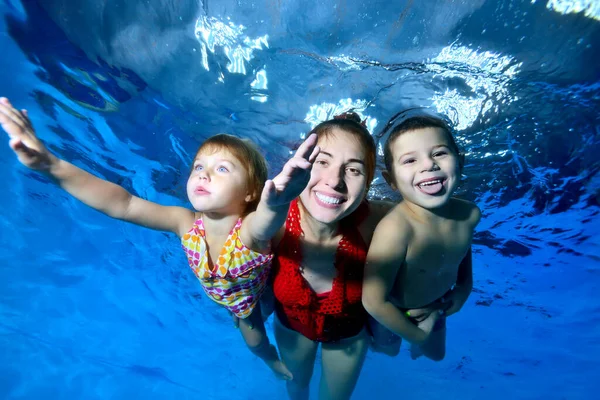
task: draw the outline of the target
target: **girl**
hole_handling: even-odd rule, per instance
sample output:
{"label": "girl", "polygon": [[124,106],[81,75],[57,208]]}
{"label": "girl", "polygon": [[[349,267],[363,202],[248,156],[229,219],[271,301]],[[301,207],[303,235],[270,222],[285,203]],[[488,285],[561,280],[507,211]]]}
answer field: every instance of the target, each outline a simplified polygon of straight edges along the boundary
{"label": "girl", "polygon": [[112,217],[150,228],[175,233],[180,237],[190,265],[208,296],[240,319],[239,328],[249,349],[263,360],[280,379],[292,380],[292,374],[280,360],[275,347],[268,342],[258,301],[265,287],[271,262],[270,241],[284,222],[290,202],[303,190],[309,180],[312,163],[319,152],[315,134],[309,137],[273,180],[267,180],[267,169],[265,159],[249,142],[230,135],[220,134],[210,138],[202,144],[196,154],[187,184],[187,195],[195,211],[180,207],[166,207],[134,196],[121,187],[92,175],[50,153],[36,136],[26,110],[17,111],[6,98],[0,98],[0,123],[10,138],[10,146],[22,164],[29,168],[43,173],[54,179],[65,190],[83,203]]}

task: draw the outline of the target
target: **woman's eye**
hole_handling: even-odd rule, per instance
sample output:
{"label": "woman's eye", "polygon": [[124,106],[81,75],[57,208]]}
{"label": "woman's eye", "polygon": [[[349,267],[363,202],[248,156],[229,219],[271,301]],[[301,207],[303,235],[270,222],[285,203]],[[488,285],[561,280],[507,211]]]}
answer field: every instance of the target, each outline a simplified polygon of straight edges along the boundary
{"label": "woman's eye", "polygon": [[316,159],[315,164],[323,166],[326,166],[327,165],[327,161],[323,160],[317,160]]}
{"label": "woman's eye", "polygon": [[347,171],[351,174],[355,176],[361,175],[362,173],[362,171],[356,168],[347,168]]}

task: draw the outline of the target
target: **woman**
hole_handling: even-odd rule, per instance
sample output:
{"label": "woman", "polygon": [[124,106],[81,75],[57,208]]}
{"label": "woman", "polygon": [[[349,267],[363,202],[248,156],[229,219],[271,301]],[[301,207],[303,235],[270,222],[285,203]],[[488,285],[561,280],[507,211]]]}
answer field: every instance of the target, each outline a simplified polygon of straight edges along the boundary
{"label": "woman", "polygon": [[273,242],[274,259],[272,277],[276,316],[275,335],[282,359],[293,375],[293,380],[286,383],[290,399],[307,399],[318,346],[322,347],[322,373],[319,389],[319,399],[349,399],[357,381],[369,344],[369,339],[366,330],[367,314],[361,303],[363,272],[367,251],[375,226],[392,204],[367,202],[365,198],[374,175],[376,152],[374,140],[355,113],[349,113],[319,124],[311,133],[317,133],[320,152],[313,165],[310,182],[297,200],[290,207],[285,226]]}

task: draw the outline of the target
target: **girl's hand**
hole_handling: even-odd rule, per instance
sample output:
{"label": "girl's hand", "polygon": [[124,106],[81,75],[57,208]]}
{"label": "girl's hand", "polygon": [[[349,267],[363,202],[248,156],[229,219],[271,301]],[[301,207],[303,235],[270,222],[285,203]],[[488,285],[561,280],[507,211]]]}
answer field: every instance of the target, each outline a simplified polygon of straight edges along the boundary
{"label": "girl's hand", "polygon": [[266,182],[262,195],[265,200],[267,205],[274,207],[288,204],[294,199],[300,195],[310,180],[310,172],[314,161],[320,150],[317,144],[317,134],[312,134],[305,140],[295,153],[294,157],[287,161],[282,170],[275,178]]}
{"label": "girl's hand", "polygon": [[0,99],[0,124],[10,138],[9,145],[23,165],[34,170],[45,171],[49,170],[52,164],[56,159],[46,148],[37,137],[26,110],[17,111],[8,100],[4,97]]}

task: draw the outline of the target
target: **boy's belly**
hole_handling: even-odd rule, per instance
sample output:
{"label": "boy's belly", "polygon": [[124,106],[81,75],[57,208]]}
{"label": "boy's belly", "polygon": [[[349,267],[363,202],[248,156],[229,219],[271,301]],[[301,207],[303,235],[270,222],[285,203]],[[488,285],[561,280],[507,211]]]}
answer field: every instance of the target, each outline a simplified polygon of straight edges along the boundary
{"label": "boy's belly", "polygon": [[404,283],[401,287],[394,291],[399,296],[392,296],[391,300],[398,308],[405,309],[409,309],[422,308],[439,301],[452,289],[456,282],[456,275],[450,276],[424,277],[424,279],[412,280]]}

